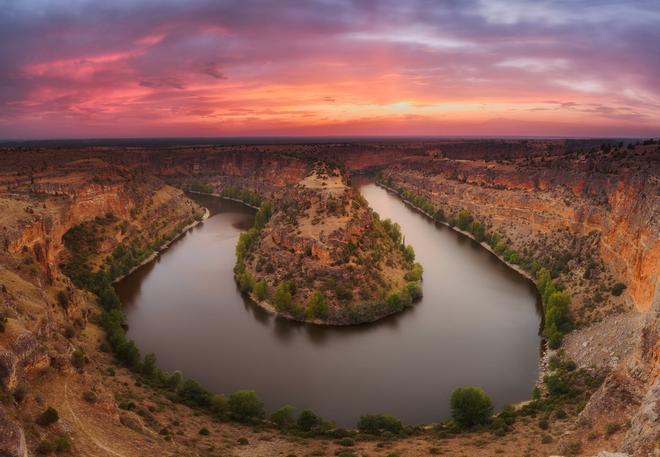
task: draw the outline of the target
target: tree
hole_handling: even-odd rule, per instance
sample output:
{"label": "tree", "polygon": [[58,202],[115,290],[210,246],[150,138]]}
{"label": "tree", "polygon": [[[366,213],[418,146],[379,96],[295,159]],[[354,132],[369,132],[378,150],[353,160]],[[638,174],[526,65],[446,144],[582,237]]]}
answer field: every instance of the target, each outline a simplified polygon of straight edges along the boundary
{"label": "tree", "polygon": [[278,285],[273,295],[273,303],[276,309],[281,312],[290,310],[292,306],[292,296],[288,282],[283,282]]}
{"label": "tree", "polygon": [[293,415],[293,410],[294,408],[288,405],[286,405],[279,408],[271,415],[270,420],[280,429],[287,429],[293,426],[295,422]]}
{"label": "tree", "polygon": [[316,291],[312,296],[309,301],[308,306],[308,310],[311,318],[324,319],[328,316],[328,306],[327,301],[323,294],[319,291]]}
{"label": "tree", "polygon": [[228,412],[228,404],[227,400],[224,395],[213,395],[211,399],[210,409],[211,411],[217,419],[226,419]]}
{"label": "tree", "polygon": [[171,390],[175,391],[178,389],[182,382],[182,374],[181,372],[177,370],[172,373],[168,376],[167,377],[165,382],[167,387]]}
{"label": "tree", "polygon": [[56,422],[60,419],[57,410],[49,406],[43,413],[38,416],[36,420],[37,424],[44,426],[47,426]]}
{"label": "tree", "polygon": [[408,271],[405,275],[405,279],[408,281],[413,281],[411,282],[419,281],[422,279],[423,271],[423,267],[418,263],[414,263],[413,266],[410,271]]}
{"label": "tree", "polygon": [[154,353],[150,353],[145,356],[142,365],[142,373],[149,379],[153,378],[156,372],[156,357]]}
{"label": "tree", "polygon": [[302,411],[298,419],[297,424],[298,428],[302,431],[309,431],[322,424],[322,419],[318,416],[312,411],[308,409]]}
{"label": "tree", "polygon": [[178,394],[182,402],[192,406],[207,407],[211,405],[212,395],[210,392],[205,389],[194,380],[188,379],[183,383],[179,389]]}
{"label": "tree", "polygon": [[81,349],[77,349],[72,353],[71,360],[72,364],[75,368],[79,369],[83,368],[86,362],[86,358],[84,353]]}
{"label": "tree", "polygon": [[415,252],[412,246],[410,245],[406,245],[404,249],[404,256],[408,262],[414,262],[415,258]]}
{"label": "tree", "polygon": [[463,230],[468,230],[469,227],[473,220],[473,218],[470,214],[466,209],[461,209],[458,215],[458,227]]}
{"label": "tree", "polygon": [[254,279],[250,273],[246,271],[243,271],[236,274],[236,280],[239,286],[240,291],[243,293],[248,293],[252,291],[254,286]]}
{"label": "tree", "polygon": [[262,301],[266,299],[268,294],[267,287],[265,280],[261,280],[256,283],[254,287],[254,291],[255,295],[258,300]]}
{"label": "tree", "polygon": [[406,285],[406,290],[412,301],[415,301],[421,299],[423,295],[423,292],[419,282],[408,282]]}
{"label": "tree", "polygon": [[452,419],[460,428],[468,428],[488,422],[492,416],[493,408],[491,400],[481,388],[468,386],[455,389],[452,393],[450,401]]}
{"label": "tree", "polygon": [[612,295],[616,296],[620,296],[627,287],[624,283],[620,282],[618,282],[612,287],[611,291]]}
{"label": "tree", "polygon": [[232,418],[237,421],[246,423],[255,422],[262,419],[265,415],[264,404],[257,397],[255,391],[249,390],[240,390],[230,395],[228,402],[229,411]]}
{"label": "tree", "polygon": [[397,435],[403,431],[403,426],[400,420],[393,416],[385,414],[370,414],[368,415],[361,416],[357,426],[359,431],[365,433],[375,435],[385,432],[389,432]]}

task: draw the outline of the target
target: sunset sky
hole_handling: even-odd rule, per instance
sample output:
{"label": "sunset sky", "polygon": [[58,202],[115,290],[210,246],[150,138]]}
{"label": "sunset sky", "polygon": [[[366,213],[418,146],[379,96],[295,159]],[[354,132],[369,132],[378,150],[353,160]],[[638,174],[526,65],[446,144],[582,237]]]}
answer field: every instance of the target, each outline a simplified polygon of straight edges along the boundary
{"label": "sunset sky", "polygon": [[252,1],[188,0],[0,0],[0,138],[138,137],[143,136],[351,135],[654,136],[660,135],[660,1],[554,1],[470,0],[442,1],[302,0]]}

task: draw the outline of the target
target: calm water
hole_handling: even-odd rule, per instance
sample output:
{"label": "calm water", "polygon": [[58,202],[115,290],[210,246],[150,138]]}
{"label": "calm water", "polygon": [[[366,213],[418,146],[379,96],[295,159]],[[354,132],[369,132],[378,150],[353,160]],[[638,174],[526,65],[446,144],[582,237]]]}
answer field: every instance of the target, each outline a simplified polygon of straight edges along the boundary
{"label": "calm water", "polygon": [[372,325],[347,328],[331,328],[302,325],[271,316],[240,296],[232,277],[235,247],[240,231],[251,227],[254,212],[236,203],[214,199],[204,201],[213,216],[187,234],[153,262],[116,284],[118,292],[124,302],[131,336],[144,353],[156,352],[161,368],[170,371],[177,369],[218,393],[229,393],[242,388],[255,389],[270,410],[285,404],[313,410],[343,426],[353,426],[361,414],[386,411],[411,424],[436,421],[449,417],[449,393],[459,385],[479,385],[490,395],[497,407],[528,398],[537,375],[540,315],[533,288],[472,241],[424,219],[386,191],[366,181],[359,189],[382,218],[388,217],[399,223],[408,243],[413,245],[424,270],[424,298],[412,309]]}

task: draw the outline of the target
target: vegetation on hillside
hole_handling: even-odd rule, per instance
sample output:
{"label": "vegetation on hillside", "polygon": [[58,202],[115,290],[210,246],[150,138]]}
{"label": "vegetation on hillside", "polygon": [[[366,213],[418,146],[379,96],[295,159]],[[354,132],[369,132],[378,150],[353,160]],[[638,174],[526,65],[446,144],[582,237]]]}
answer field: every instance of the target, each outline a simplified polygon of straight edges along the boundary
{"label": "vegetation on hillside", "polygon": [[[353,270],[356,265],[363,268],[367,265],[373,266],[365,270],[374,288],[383,290],[382,295],[376,299],[371,296],[372,290],[356,292],[356,285],[350,281],[340,282],[330,277],[298,277],[295,272],[286,270],[286,274],[274,275],[275,268],[257,249],[262,230],[273,214],[277,212],[280,223],[293,224],[294,231],[298,219],[308,209],[305,205],[308,201],[285,196],[278,201],[275,210],[272,204],[255,196],[249,201],[261,202],[253,227],[240,235],[236,250],[235,278],[241,292],[251,295],[260,301],[266,300],[278,313],[300,321],[319,321],[336,324],[356,324],[373,321],[381,317],[402,311],[422,296],[421,282],[423,270],[419,263],[414,263],[415,255],[413,248],[406,244],[399,225],[388,219],[382,221],[374,212],[370,225],[364,234],[364,240],[346,242],[341,259],[332,266]],[[398,290],[386,290],[381,273],[383,262],[392,267],[397,255],[409,271],[405,275],[406,284]],[[362,208],[368,207],[367,202],[357,193],[353,197],[355,203],[343,201],[339,198],[329,197],[327,203],[327,211],[336,216],[347,215],[346,205],[354,204]],[[234,189],[232,195],[244,201],[253,194],[249,191]]]}
{"label": "vegetation on hillside", "polygon": [[[420,209],[433,218],[436,222],[445,223],[469,233],[479,242],[484,242],[490,246],[492,250],[507,262],[518,266],[535,278],[537,287],[544,305],[544,335],[547,339],[549,346],[553,349],[560,347],[563,336],[566,332],[570,331],[573,325],[569,310],[570,296],[552,279],[557,276],[556,266],[547,259],[541,259],[545,266],[538,261],[527,257],[511,248],[509,241],[497,231],[488,231],[483,224],[479,222],[464,208],[459,211],[456,218],[446,219],[445,214],[442,208],[436,208],[427,198],[412,191],[403,189],[395,184],[390,177],[384,179],[380,177],[378,182],[385,185],[398,193],[402,199]],[[613,286],[612,294],[620,293],[626,286],[622,284]]]}

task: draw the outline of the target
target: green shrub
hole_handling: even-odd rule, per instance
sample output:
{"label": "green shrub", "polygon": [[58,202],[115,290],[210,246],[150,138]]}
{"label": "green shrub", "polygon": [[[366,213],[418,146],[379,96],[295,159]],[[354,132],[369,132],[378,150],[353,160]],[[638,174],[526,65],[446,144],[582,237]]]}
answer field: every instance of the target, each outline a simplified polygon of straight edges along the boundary
{"label": "green shrub", "polygon": [[322,419],[318,416],[312,411],[308,409],[302,411],[297,421],[297,427],[302,431],[308,432],[321,425]]}
{"label": "green shrub", "polygon": [[224,395],[213,395],[211,399],[210,406],[210,410],[217,419],[223,420],[228,416],[229,412],[228,402]]}
{"label": "green shrub", "polygon": [[38,445],[36,451],[37,449],[37,453],[42,454],[50,454],[54,452],[55,451],[55,447],[54,443],[48,440],[42,440]]}
{"label": "green shrub", "polygon": [[188,379],[182,384],[177,393],[181,402],[191,406],[208,407],[211,405],[212,398],[212,394],[200,385],[195,380]]}
{"label": "green shrub", "polygon": [[614,434],[621,429],[621,425],[616,423],[608,423],[606,427],[606,432],[607,436],[610,436]]}
{"label": "green shrub", "polygon": [[290,428],[294,425],[295,421],[293,416],[293,412],[294,408],[288,405],[286,405],[277,409],[270,417],[271,422],[280,429],[286,429]]}
{"label": "green shrub", "polygon": [[53,446],[56,453],[62,453],[71,451],[71,442],[67,436],[56,436],[52,441]]}
{"label": "green shrub", "polygon": [[341,439],[337,442],[342,446],[347,447],[354,446],[355,443],[353,439],[349,437],[345,437]]}
{"label": "green shrub", "polygon": [[408,282],[406,285],[406,291],[412,301],[414,301],[418,300],[422,298],[423,294],[422,288],[419,282]]}
{"label": "green shrub", "polygon": [[551,396],[557,396],[565,394],[569,392],[569,386],[568,384],[561,374],[556,373],[554,374],[544,376],[544,382],[547,387],[549,392]]}
{"label": "green shrub", "polygon": [[97,400],[97,396],[95,392],[91,391],[85,391],[82,396],[82,398],[86,401],[90,403],[95,403]]}
{"label": "green shrub", "polygon": [[20,383],[14,390],[12,394],[12,395],[14,399],[17,403],[22,403],[24,399],[25,399],[27,395],[29,390],[27,385],[23,383]]}
{"label": "green shrub", "polygon": [[457,224],[460,229],[463,230],[468,230],[469,227],[473,220],[473,218],[470,214],[466,209],[461,209],[458,215],[458,220]]}
{"label": "green shrub", "polygon": [[257,300],[262,301],[266,299],[268,294],[267,287],[265,280],[260,280],[255,284],[254,288],[254,292],[257,299]]}
{"label": "green shrub", "polygon": [[67,324],[64,329],[64,333],[63,331],[64,336],[68,339],[71,339],[76,336],[74,335],[76,334],[75,329],[72,325],[68,324]]}
{"label": "green shrub", "polygon": [[202,427],[199,431],[198,434],[203,436],[207,436],[210,435],[210,431],[206,427]]}
{"label": "green shrub", "polygon": [[414,282],[419,281],[422,279],[423,271],[423,267],[418,263],[414,263],[413,266],[410,271],[408,271],[405,275],[405,280],[407,281]]}
{"label": "green shrub", "polygon": [[84,353],[81,349],[77,349],[72,353],[71,360],[72,364],[75,368],[79,369],[83,368],[86,362],[86,358]]}
{"label": "green shrub", "polygon": [[308,307],[309,316],[312,318],[321,319],[327,318],[328,314],[328,306],[327,301],[323,294],[319,291],[316,291],[309,300]]}
{"label": "green shrub", "polygon": [[357,427],[360,432],[374,435],[378,435],[387,432],[394,434],[399,434],[403,432],[403,426],[400,420],[394,416],[385,414],[368,414],[360,417]]}
{"label": "green shrub", "polygon": [[251,390],[240,390],[230,395],[228,402],[228,406],[231,417],[235,420],[246,423],[259,421],[265,416],[264,405],[257,397],[255,392]]}
{"label": "green shrub", "polygon": [[36,423],[43,426],[47,426],[53,424],[59,420],[59,415],[56,409],[49,406],[46,410],[39,415],[36,420]]}
{"label": "green shrub", "polygon": [[414,248],[410,245],[406,245],[404,249],[404,255],[405,259],[409,262],[414,262],[415,258],[415,253]]}
{"label": "green shrub", "polygon": [[286,312],[291,310],[292,306],[292,295],[289,283],[285,281],[279,284],[275,290],[272,301],[274,306],[278,311],[282,312]]}
{"label": "green shrub", "polygon": [[618,282],[612,287],[611,291],[612,295],[616,296],[620,296],[627,287],[624,283]]}
{"label": "green shrub", "polygon": [[453,390],[450,401],[451,414],[454,421],[460,428],[468,428],[477,425],[483,424],[489,421],[493,412],[493,408],[491,400],[481,388],[475,387],[461,387]]}

